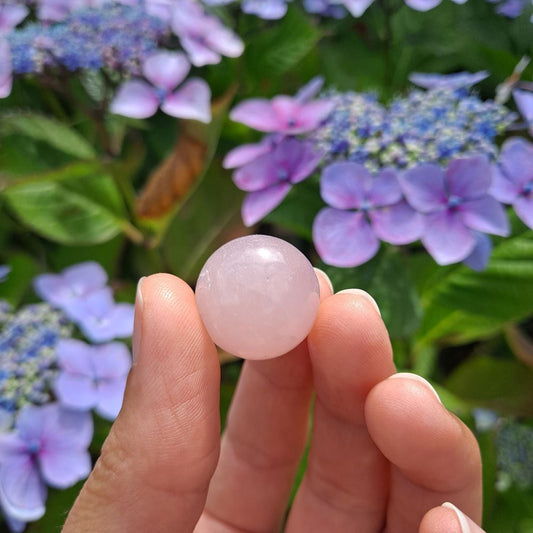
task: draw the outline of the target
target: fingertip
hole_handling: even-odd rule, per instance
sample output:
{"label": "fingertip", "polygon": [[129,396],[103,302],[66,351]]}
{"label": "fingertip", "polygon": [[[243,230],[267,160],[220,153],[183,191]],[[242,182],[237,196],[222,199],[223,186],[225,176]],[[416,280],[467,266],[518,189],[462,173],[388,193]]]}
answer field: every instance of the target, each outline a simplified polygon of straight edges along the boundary
{"label": "fingertip", "polygon": [[425,514],[420,524],[419,533],[485,533],[480,527],[453,504],[446,502],[440,506],[432,508]]}
{"label": "fingertip", "polygon": [[333,285],[328,275],[324,271],[320,269],[315,267],[314,269],[319,282],[320,290],[320,299],[323,300],[330,296],[334,293]]}

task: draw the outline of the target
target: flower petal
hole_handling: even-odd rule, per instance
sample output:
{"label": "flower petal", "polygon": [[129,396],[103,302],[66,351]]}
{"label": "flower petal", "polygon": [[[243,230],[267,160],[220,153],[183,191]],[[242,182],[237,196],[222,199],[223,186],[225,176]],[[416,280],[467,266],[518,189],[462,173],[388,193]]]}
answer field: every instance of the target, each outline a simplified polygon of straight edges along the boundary
{"label": "flower petal", "polygon": [[41,469],[41,474],[48,485],[56,488],[63,489],[71,486],[88,476],[92,468],[91,458],[88,451],[68,449],[64,448],[59,450],[43,450],[39,456],[39,462]]}
{"label": "flower petal", "polygon": [[85,376],[92,376],[93,369],[91,359],[92,359],[91,354],[92,347],[79,340],[70,338],[68,339],[60,339],[56,346],[56,357],[61,368],[66,371],[73,374],[79,374]]}
{"label": "flower petal", "polygon": [[[262,190],[275,184],[279,181],[280,172],[284,172],[283,171],[273,153],[269,153],[260,156],[251,162],[237,169],[233,174],[233,180],[236,186],[242,190],[251,192]],[[283,181],[287,181],[287,176]]]}
{"label": "flower petal", "polygon": [[423,213],[428,213],[439,209],[443,206],[447,204],[447,196],[444,183],[445,175],[439,166],[432,164],[421,164],[406,171],[399,176],[399,182],[402,190],[409,204],[417,210]]}
{"label": "flower petal", "polygon": [[12,85],[12,61],[10,47],[8,42],[0,37],[0,98],[5,98],[11,93]]}
{"label": "flower petal", "polygon": [[43,516],[45,512],[45,503],[47,492],[45,485],[41,480],[37,468],[29,455],[13,458],[3,463],[0,467],[0,503],[2,508],[11,518],[25,522],[37,520]]}
{"label": "flower petal", "polygon": [[462,204],[459,209],[463,223],[470,228],[485,233],[489,233],[504,236],[508,236],[510,232],[509,222],[503,207],[497,200],[488,195],[483,198],[475,200],[468,201]]}
{"label": "flower petal", "polygon": [[146,59],[143,65],[143,74],[152,84],[159,88],[170,91],[176,88],[186,77],[190,69],[190,64],[185,54],[181,52],[161,51],[152,55]]}
{"label": "flower petal", "polygon": [[352,16],[356,17],[360,17],[373,2],[375,0],[341,0],[341,4],[345,6]]}
{"label": "flower petal", "polygon": [[124,392],[126,385],[126,376],[110,380],[102,381],[98,384],[98,403],[96,407],[96,412],[105,419],[113,421],[118,415],[123,403]]}
{"label": "flower petal", "polygon": [[339,162],[328,165],[323,172],[320,181],[321,196],[327,204],[338,209],[348,209],[361,207],[366,197],[366,191],[370,188],[372,181],[371,175],[363,165],[351,162]]}
{"label": "flower petal", "polygon": [[520,191],[519,185],[506,177],[503,173],[498,165],[495,164],[491,166],[492,180],[491,186],[488,193],[490,194],[499,201],[503,203],[512,203],[518,195]]}
{"label": "flower petal", "polygon": [[473,270],[477,271],[481,271],[485,269],[490,258],[492,247],[492,241],[485,233],[474,232],[475,244],[474,248],[468,257],[463,262]]}
{"label": "flower petal", "polygon": [[17,25],[25,19],[29,12],[29,10],[26,6],[20,5],[2,5],[0,8],[0,34],[4,33],[8,33],[12,31]]}
{"label": "flower petal", "polygon": [[185,83],[175,92],[165,98],[161,106],[161,110],[167,114],[178,118],[191,119],[206,123],[211,122],[211,109],[210,105],[211,93],[209,86],[204,80],[197,78],[192,78]]}
{"label": "flower petal", "polygon": [[359,212],[350,212],[332,208],[324,208],[318,214],[313,223],[313,239],[317,252],[325,263],[340,267],[354,267],[366,262],[376,254],[379,248],[379,241],[369,225],[366,221],[363,214]]}
{"label": "flower petal", "polygon": [[97,404],[97,392],[92,377],[76,375],[68,372],[62,371],[56,379],[53,385],[54,392],[59,402],[64,406],[71,409],[86,410],[92,409]]}
{"label": "flower petal", "polygon": [[126,376],[130,370],[131,364],[131,358],[130,353],[126,345],[120,342],[115,342],[93,347],[93,363],[95,376],[98,378],[116,378]]}
{"label": "flower petal", "polygon": [[278,131],[290,135],[309,132],[317,128],[320,123],[325,120],[332,111],[335,105],[333,101],[326,99],[322,99],[306,103],[302,103],[295,98],[289,96],[281,95],[273,98],[272,103],[272,108],[278,120]]}
{"label": "flower petal", "polygon": [[424,227],[424,220],[422,215],[414,210],[407,202],[403,201],[396,204],[369,211],[369,216],[372,222],[372,226],[376,234],[382,240],[397,245],[407,244],[416,241],[421,237]]}
{"label": "flower petal", "polygon": [[425,216],[425,228],[422,237],[422,241],[427,250],[439,265],[445,265],[463,261],[472,251],[475,245],[475,241],[471,231],[464,225],[458,213],[454,213],[448,210],[438,212],[429,214]]}
{"label": "flower petal", "polygon": [[314,171],[323,156],[316,152],[312,145],[308,142],[302,142],[292,138],[287,138],[280,142],[276,147],[273,153],[273,156],[277,163],[278,167],[282,173],[281,175],[286,174],[288,181],[294,184],[302,181],[308,177]]}
{"label": "flower petal", "polygon": [[441,3],[441,0],[405,0],[406,5],[418,11],[427,11],[433,9]]}
{"label": "flower petal", "polygon": [[499,160],[500,166],[506,178],[512,181],[521,188],[528,182],[533,180],[533,144],[522,138],[515,137],[507,140],[503,145]]}
{"label": "flower petal", "polygon": [[230,113],[230,119],[235,122],[239,122],[259,131],[268,132],[275,132],[283,130],[283,125],[273,111],[271,102],[265,99],[248,99],[235,106]]}
{"label": "flower petal", "polygon": [[530,126],[530,132],[533,136],[533,92],[517,89],[513,91],[513,96],[519,111],[525,119]]}
{"label": "flower petal", "polygon": [[367,198],[370,204],[374,206],[383,206],[396,204],[402,199],[402,192],[398,182],[397,172],[391,168],[385,168],[378,173],[372,180],[371,186],[367,194]]}
{"label": "flower petal", "polygon": [[300,88],[295,96],[295,100],[301,103],[306,103],[313,99],[322,90],[325,80],[323,76],[317,76],[312,79],[306,84]]}
{"label": "flower petal", "polygon": [[100,320],[107,316],[115,304],[112,292],[109,286],[101,289],[93,291],[84,296],[84,298],[75,299],[66,303],[63,308],[68,317],[82,327],[87,323],[94,320]]}
{"label": "flower petal", "polygon": [[93,436],[93,422],[91,414],[88,412],[68,409],[63,407],[59,404],[53,403],[38,408],[43,419],[44,427],[41,439],[43,446],[46,450],[86,450],[89,446]]}
{"label": "flower petal", "polygon": [[533,195],[531,194],[527,197],[523,196],[518,198],[514,203],[513,206],[516,212],[519,217],[529,228],[533,229]]}
{"label": "flower petal", "polygon": [[229,169],[241,167],[248,163],[252,162],[260,156],[268,153],[272,151],[274,147],[273,143],[264,140],[258,143],[253,143],[241,145],[227,153],[223,162],[223,167]]}
{"label": "flower petal", "polygon": [[243,202],[241,212],[243,221],[246,226],[251,226],[260,220],[279,205],[291,189],[291,184],[286,182],[271,186],[262,190],[251,192],[247,194]]}
{"label": "flower petal", "polygon": [[92,261],[88,261],[86,262],[80,263],[64,269],[61,273],[69,284],[78,290],[76,292],[81,295],[93,290],[103,288],[107,284],[108,278],[107,273],[99,263]]}
{"label": "flower petal", "polygon": [[155,89],[146,82],[139,80],[134,80],[126,82],[119,87],[116,95],[110,105],[110,111],[115,114],[121,115],[133,118],[142,119],[153,116],[156,112],[159,106],[159,101]]}
{"label": "flower petal", "polygon": [[450,162],[446,171],[446,180],[449,194],[462,198],[478,198],[488,192],[492,179],[490,164],[487,158],[481,155],[472,157],[455,159]]}
{"label": "flower petal", "polygon": [[270,0],[265,2],[265,0],[243,0],[242,6],[242,10],[244,13],[256,15],[263,19],[272,20],[279,19],[285,16],[287,9],[286,0]]}

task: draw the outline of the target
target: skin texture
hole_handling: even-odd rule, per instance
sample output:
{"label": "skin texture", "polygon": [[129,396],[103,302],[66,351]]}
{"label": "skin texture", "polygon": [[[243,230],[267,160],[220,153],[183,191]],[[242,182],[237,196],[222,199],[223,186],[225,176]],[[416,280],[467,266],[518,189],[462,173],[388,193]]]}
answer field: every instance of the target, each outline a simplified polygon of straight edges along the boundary
{"label": "skin texture", "polygon": [[[321,303],[317,320],[306,341],[281,358],[245,362],[228,418],[226,431],[220,440],[219,405],[220,372],[217,353],[199,318],[192,290],[180,279],[162,273],[142,279],[137,299],[133,347],[135,362],[128,380],[123,408],[105,443],[101,455],[67,518],[62,533],[117,532],[274,533],[283,529],[289,533],[337,532],[462,533],[461,524],[453,510],[439,506],[448,500],[479,524],[481,517],[481,462],[475,439],[463,423],[445,409],[429,386],[406,375],[390,378],[395,372],[388,335],[374,302],[362,291],[334,295],[325,274],[317,272],[321,287]],[[307,439],[313,393],[315,397],[308,468],[289,515],[285,516],[292,483]]]}

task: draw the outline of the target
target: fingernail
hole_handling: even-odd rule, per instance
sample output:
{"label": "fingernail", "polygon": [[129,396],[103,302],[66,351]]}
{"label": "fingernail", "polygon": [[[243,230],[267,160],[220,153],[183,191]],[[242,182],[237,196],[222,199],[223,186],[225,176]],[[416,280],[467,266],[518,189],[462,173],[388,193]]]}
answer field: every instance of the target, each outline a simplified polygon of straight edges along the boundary
{"label": "fingernail", "polygon": [[468,517],[459,509],[456,506],[449,502],[442,503],[442,507],[447,508],[453,511],[456,515],[459,521],[462,533],[483,533],[483,530],[472,520]]}
{"label": "fingernail", "polygon": [[314,269],[316,273],[318,273],[322,274],[324,278],[327,282],[333,295],[334,291],[333,285],[329,277],[324,271],[320,269],[315,267]]}
{"label": "fingernail", "polygon": [[374,298],[369,294],[365,291],[361,289],[346,289],[338,292],[337,294],[352,294],[360,296],[364,298],[368,301],[373,305],[380,316],[381,316],[381,313],[378,305]]}
{"label": "fingernail", "polygon": [[134,366],[137,364],[140,347],[142,328],[142,317],[144,304],[143,302],[142,287],[145,277],[141,277],[138,282],[136,293],[135,304],[134,329],[132,343],[132,365]]}
{"label": "fingernail", "polygon": [[387,379],[400,378],[404,378],[413,380],[423,384],[429,389],[430,389],[441,404],[443,404],[438,394],[432,385],[424,378],[416,374],[403,372],[405,373],[397,373],[392,375]]}

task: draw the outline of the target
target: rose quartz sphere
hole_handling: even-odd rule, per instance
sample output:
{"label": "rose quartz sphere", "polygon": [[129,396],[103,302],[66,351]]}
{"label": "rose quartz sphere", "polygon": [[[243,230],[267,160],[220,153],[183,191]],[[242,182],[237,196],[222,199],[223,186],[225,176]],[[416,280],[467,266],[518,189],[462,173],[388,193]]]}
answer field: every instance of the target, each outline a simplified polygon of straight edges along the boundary
{"label": "rose quartz sphere", "polygon": [[304,255],[295,247],[280,239],[263,235],[252,235],[233,240],[218,249],[206,262],[199,276],[196,288],[196,302],[205,327],[215,343],[227,352],[246,359],[267,359],[279,356],[291,350],[304,340],[315,321],[319,304],[319,284],[313,267]]}

